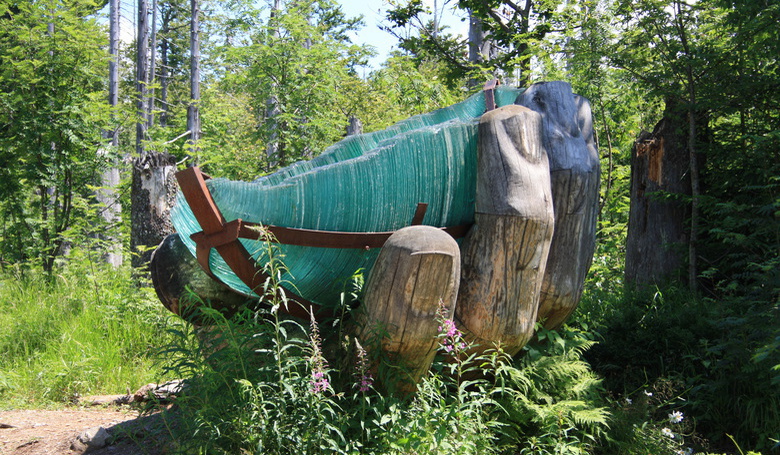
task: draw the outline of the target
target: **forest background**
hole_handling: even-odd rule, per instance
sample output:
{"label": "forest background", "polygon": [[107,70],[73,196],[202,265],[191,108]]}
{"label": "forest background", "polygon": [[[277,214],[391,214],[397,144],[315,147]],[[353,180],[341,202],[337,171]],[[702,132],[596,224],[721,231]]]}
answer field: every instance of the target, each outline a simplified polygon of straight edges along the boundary
{"label": "forest background", "polygon": [[[269,452],[363,451],[370,452],[643,453],[777,451],[780,434],[780,161],[780,2],[773,0],[463,0],[430,6],[418,0],[391,2],[384,26],[400,46],[376,70],[362,71],[373,50],[350,39],[363,24],[329,0],[274,1],[268,4],[238,0],[138,1],[135,41],[112,40],[105,5],[87,0],[2,0],[0,7],[0,391],[4,407],[47,406],[90,393],[120,392],[152,380],[186,373],[206,384],[227,384],[235,399],[197,396],[197,425],[187,439],[227,451],[263,447]],[[362,391],[317,398],[318,419],[296,436],[277,426],[273,435],[248,422],[270,407],[260,379],[244,370],[227,379],[208,365],[184,362],[197,344],[186,326],[163,312],[143,274],[144,257],[157,242],[137,233],[155,202],[139,203],[133,180],[152,169],[198,164],[210,175],[247,180],[317,154],[350,132],[380,130],[399,120],[460,101],[493,76],[518,87],[545,80],[565,80],[591,101],[603,164],[597,249],[580,309],[560,332],[543,332],[508,374],[519,383],[476,384],[481,397],[432,373],[417,399],[395,401]],[[663,162],[676,184],[638,192],[637,155],[659,137],[677,158]],[[276,377],[305,387],[313,340],[291,354],[298,371],[276,370]],[[630,208],[640,206],[669,213],[639,230],[628,228]],[[468,37],[440,25],[446,8],[458,8],[469,23]],[[283,389],[273,409],[304,407],[313,403],[294,401]],[[662,244],[645,243],[671,230],[680,236]],[[360,421],[358,429],[336,417],[338,408]],[[511,405],[495,396],[512,392]]]}

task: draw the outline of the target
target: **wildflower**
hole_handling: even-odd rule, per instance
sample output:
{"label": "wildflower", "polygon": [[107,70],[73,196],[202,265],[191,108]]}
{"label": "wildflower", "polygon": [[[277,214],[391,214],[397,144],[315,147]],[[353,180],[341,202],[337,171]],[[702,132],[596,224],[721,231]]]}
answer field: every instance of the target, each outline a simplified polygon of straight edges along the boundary
{"label": "wildflower", "polygon": [[357,376],[358,382],[355,384],[360,392],[367,392],[373,384],[373,378],[369,369],[369,363],[367,353],[363,347],[360,344],[356,338],[355,340],[358,360],[357,365]]}
{"label": "wildflower", "polygon": [[627,397],[625,399],[626,404],[630,405],[634,402],[633,401],[631,398]]}
{"label": "wildflower", "polygon": [[310,382],[311,392],[316,394],[324,392],[327,390],[329,383],[328,379],[325,377],[325,373],[322,371],[312,371],[312,378]]}
{"label": "wildflower", "polygon": [[683,413],[679,411],[675,411],[668,415],[670,423],[675,424],[680,423],[683,419]]}
{"label": "wildflower", "polygon": [[643,391],[645,395],[649,397],[653,396],[653,393],[651,392],[649,392],[645,390]]}
{"label": "wildflower", "polygon": [[463,334],[456,326],[453,319],[447,317],[447,311],[442,301],[441,300],[437,314],[440,324],[438,327],[438,331],[440,335],[442,346],[447,353],[451,353],[458,350],[462,350],[466,348],[466,344],[462,340]]}
{"label": "wildflower", "polygon": [[325,392],[328,388],[329,382],[326,376],[327,363],[321,351],[321,341],[317,324],[312,313],[310,326],[311,328],[310,343],[311,353],[308,360],[311,368],[311,378],[309,383],[311,392],[316,394]]}
{"label": "wildflower", "polygon": [[675,436],[673,432],[668,428],[663,428],[661,431],[663,435],[673,439]]}

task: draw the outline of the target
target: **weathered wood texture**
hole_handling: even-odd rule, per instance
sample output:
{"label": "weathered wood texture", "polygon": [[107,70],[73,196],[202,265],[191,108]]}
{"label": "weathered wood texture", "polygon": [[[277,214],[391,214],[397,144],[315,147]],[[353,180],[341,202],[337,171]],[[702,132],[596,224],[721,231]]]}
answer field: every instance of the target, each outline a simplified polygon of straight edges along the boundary
{"label": "weathered wood texture", "polygon": [[249,299],[233,291],[229,288],[215,281],[204,272],[195,258],[186,247],[177,234],[170,234],[162,241],[152,255],[150,265],[152,281],[158,297],[165,307],[174,313],[191,320],[186,311],[187,306],[207,304],[212,308],[219,310],[228,315],[233,313],[242,306],[248,303]]}
{"label": "weathered wood texture", "polygon": [[660,285],[670,280],[685,279],[684,266],[688,238],[686,221],[690,215],[689,205],[676,198],[664,198],[663,194],[688,196],[692,193],[688,174],[689,158],[682,127],[684,118],[667,111],[664,118],[655,126],[653,133],[642,132],[632,148],[631,167],[631,200],[626,247],[625,279],[627,284],[638,287]]}
{"label": "weathered wood texture", "polygon": [[455,315],[467,339],[478,342],[483,350],[499,345],[510,355],[517,353],[532,335],[537,313],[541,283],[553,233],[553,212],[548,159],[542,146],[542,120],[538,114],[524,107],[512,105],[490,111],[481,118],[479,126],[478,159],[475,224],[464,241],[462,249],[462,274]]}
{"label": "weathered wood texture", "polygon": [[587,100],[572,93],[570,84],[563,82],[535,83],[519,96],[516,103],[527,107],[541,114],[543,126],[542,144],[549,158],[553,201],[555,217],[555,229],[543,279],[538,318],[548,328],[557,328],[569,317],[579,302],[595,248],[595,233],[598,211],[599,185],[599,158],[593,130],[591,109]]}
{"label": "weathered wood texture", "polygon": [[170,218],[170,210],[174,202],[177,188],[174,176],[176,169],[175,157],[166,153],[149,152],[138,158],[134,159],[131,190],[131,249],[133,253],[132,263],[135,268],[148,264],[152,253],[151,249],[146,250],[142,247],[153,247],[158,244],[169,234],[173,233],[173,228]]}
{"label": "weathered wood texture", "polygon": [[415,390],[416,384],[427,371],[435,355],[437,344],[437,312],[442,303],[448,315],[452,314],[460,277],[460,254],[458,244],[451,236],[439,229],[428,226],[411,226],[399,230],[390,237],[383,247],[366,283],[363,304],[356,318],[357,337],[367,349],[375,349],[377,345],[408,373],[407,377],[399,378],[394,386],[403,391]]}

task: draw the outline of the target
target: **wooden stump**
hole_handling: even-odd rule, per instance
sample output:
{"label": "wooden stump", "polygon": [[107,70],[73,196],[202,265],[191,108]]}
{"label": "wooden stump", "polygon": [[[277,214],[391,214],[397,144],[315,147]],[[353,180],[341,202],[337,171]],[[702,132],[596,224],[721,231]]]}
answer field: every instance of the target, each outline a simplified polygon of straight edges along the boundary
{"label": "wooden stump", "polygon": [[467,338],[478,343],[483,350],[499,346],[510,355],[517,353],[532,335],[539,301],[539,294],[553,231],[553,212],[548,159],[542,146],[542,124],[540,115],[524,107],[511,105],[488,112],[480,119],[479,130],[477,181],[475,223],[463,244],[461,281],[455,313],[458,322]]}
{"label": "wooden stump", "polygon": [[175,156],[165,153],[149,152],[142,157],[133,159],[133,169],[131,189],[131,250],[133,254],[131,262],[134,267],[146,266],[150,260],[152,249],[144,247],[153,247],[174,231],[170,218],[170,210],[175,200],[176,194],[176,186],[174,175],[176,168]]}
{"label": "wooden stump", "polygon": [[460,275],[460,254],[457,242],[448,234],[439,229],[428,226],[411,226],[399,230],[390,237],[383,247],[366,283],[364,301],[356,319],[357,335],[363,346],[370,350],[380,348],[406,373],[405,377],[396,377],[393,384],[385,384],[402,391],[413,391],[421,378],[429,369],[437,349],[437,311],[442,304],[450,316],[453,312]]}
{"label": "wooden stump", "polygon": [[[631,169],[630,206],[625,258],[625,282],[630,287],[649,289],[673,282],[684,282],[688,279],[685,270],[689,240],[690,203],[686,202],[691,194],[689,154],[686,135],[679,127],[687,121],[679,112],[677,106],[668,105],[663,118],[655,127],[652,133],[642,132],[632,148]],[[674,197],[659,197],[660,193]]]}
{"label": "wooden stump", "polygon": [[599,186],[599,158],[594,138],[590,105],[586,99],[573,94],[570,85],[564,82],[547,82],[533,85],[519,96],[516,103],[527,107],[541,114],[543,125],[543,145],[549,158],[553,201],[555,216],[555,228],[542,286],[539,312],[537,318],[549,329],[558,328],[569,317],[579,302],[595,248],[595,233],[598,210]]}

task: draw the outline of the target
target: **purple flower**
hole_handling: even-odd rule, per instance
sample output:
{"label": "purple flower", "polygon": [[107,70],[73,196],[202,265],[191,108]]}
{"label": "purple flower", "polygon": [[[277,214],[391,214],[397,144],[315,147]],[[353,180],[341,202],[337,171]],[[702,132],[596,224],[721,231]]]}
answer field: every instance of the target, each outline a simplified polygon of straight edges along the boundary
{"label": "purple flower", "polygon": [[356,338],[355,340],[357,351],[357,355],[358,359],[357,364],[357,376],[358,382],[355,384],[360,392],[367,392],[373,384],[373,378],[370,371],[370,366],[367,353],[363,347],[360,344]]}
{"label": "purple flower", "polygon": [[322,354],[321,347],[321,341],[318,326],[312,312],[310,327],[311,327],[310,342],[311,353],[308,360],[311,368],[311,379],[309,382],[311,392],[316,394],[325,392],[328,388],[329,382],[326,376],[327,362]]}
{"label": "purple flower", "polygon": [[460,351],[466,348],[466,344],[462,340],[463,334],[456,326],[453,319],[448,317],[448,312],[441,300],[437,314],[440,324],[438,327],[440,342],[446,352],[449,353]]}

